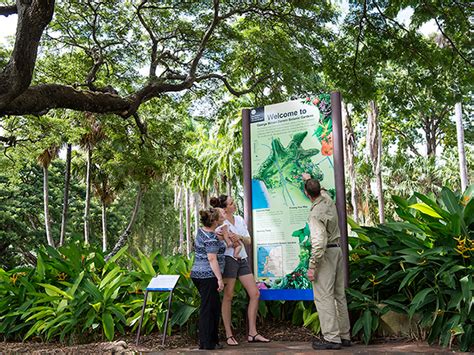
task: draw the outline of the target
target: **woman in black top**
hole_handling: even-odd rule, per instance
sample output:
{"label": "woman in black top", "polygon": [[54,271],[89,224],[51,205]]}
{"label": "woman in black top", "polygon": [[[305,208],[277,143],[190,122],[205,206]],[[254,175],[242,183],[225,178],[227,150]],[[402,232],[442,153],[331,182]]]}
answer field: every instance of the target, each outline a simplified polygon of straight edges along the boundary
{"label": "woman in black top", "polygon": [[212,350],[222,348],[218,338],[218,329],[220,317],[221,306],[219,294],[224,288],[222,276],[225,261],[224,256],[226,245],[221,239],[220,241],[215,233],[216,227],[222,224],[224,219],[223,212],[220,208],[211,208],[207,210],[200,211],[200,218],[202,227],[198,230],[195,241],[195,260],[191,272],[191,277],[201,296],[201,300],[199,322],[199,348]]}

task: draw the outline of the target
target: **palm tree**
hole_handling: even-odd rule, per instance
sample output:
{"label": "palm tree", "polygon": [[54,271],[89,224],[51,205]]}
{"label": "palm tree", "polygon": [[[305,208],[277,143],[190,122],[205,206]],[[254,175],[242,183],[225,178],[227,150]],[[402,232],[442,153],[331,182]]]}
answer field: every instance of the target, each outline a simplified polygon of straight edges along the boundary
{"label": "palm tree", "polygon": [[61,224],[60,239],[59,246],[62,246],[64,243],[66,226],[67,214],[69,203],[69,191],[70,185],[71,169],[71,165],[72,145],[68,142],[66,150],[66,162],[64,178],[64,185],[63,206]]}
{"label": "palm tree", "polygon": [[89,245],[90,225],[89,227],[90,211],[91,187],[91,175],[92,153],[93,149],[101,140],[105,138],[105,133],[102,128],[101,124],[97,122],[94,115],[90,113],[85,114],[86,119],[88,132],[81,137],[80,143],[82,148],[85,149],[87,158],[86,159],[86,196],[84,214],[84,242]]}
{"label": "palm tree", "polygon": [[104,253],[107,249],[107,208],[113,201],[115,197],[115,194],[110,182],[109,178],[107,174],[104,170],[98,169],[94,175],[93,181],[93,185],[95,194],[99,199],[101,203],[102,225],[102,249]]}
{"label": "palm tree", "polygon": [[59,146],[53,144],[42,152],[38,157],[37,160],[43,171],[43,188],[44,210],[44,218],[46,234],[48,245],[54,247],[55,245],[52,235],[51,230],[51,226],[49,210],[49,190],[48,186],[49,174],[49,167],[53,159],[57,157],[59,150]]}

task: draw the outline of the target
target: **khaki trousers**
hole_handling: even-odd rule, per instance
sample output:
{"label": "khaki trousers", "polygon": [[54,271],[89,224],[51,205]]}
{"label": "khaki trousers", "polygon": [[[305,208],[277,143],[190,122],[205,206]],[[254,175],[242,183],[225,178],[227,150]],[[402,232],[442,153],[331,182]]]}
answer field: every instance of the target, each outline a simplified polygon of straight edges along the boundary
{"label": "khaki trousers", "polygon": [[322,259],[315,272],[315,281],[313,281],[313,287],[314,299],[320,321],[322,334],[326,341],[341,343],[341,339],[350,339],[350,324],[345,293],[342,257],[342,252],[339,246],[334,248],[327,248]]}

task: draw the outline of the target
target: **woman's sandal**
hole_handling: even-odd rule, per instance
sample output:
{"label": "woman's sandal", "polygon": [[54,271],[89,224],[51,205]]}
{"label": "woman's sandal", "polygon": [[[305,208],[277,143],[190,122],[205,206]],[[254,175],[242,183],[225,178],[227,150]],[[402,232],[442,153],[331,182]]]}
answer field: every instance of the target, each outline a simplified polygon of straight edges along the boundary
{"label": "woman's sandal", "polygon": [[263,343],[268,343],[271,341],[269,340],[261,340],[257,339],[257,335],[258,336],[264,337],[263,336],[257,333],[257,334],[253,336],[249,334],[248,337],[252,338],[252,339],[247,341],[250,343],[260,342]]}
{"label": "woman's sandal", "polygon": [[[226,342],[228,346],[238,346],[239,344],[233,335],[231,336],[230,336],[226,338]],[[231,339],[234,343],[229,344],[229,339]]]}

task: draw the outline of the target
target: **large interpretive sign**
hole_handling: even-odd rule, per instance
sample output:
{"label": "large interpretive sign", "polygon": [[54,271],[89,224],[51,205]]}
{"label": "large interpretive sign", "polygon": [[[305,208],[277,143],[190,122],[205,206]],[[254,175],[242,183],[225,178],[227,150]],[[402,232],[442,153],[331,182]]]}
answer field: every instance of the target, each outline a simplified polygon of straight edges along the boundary
{"label": "large interpretive sign", "polygon": [[251,198],[253,233],[253,264],[257,280],[272,288],[287,289],[301,289],[312,288],[306,276],[310,251],[309,231],[306,224],[311,203],[304,193],[303,172],[320,181],[323,188],[334,198],[335,194],[335,183],[333,155],[333,129],[329,94],[321,94],[314,97],[250,109]]}

